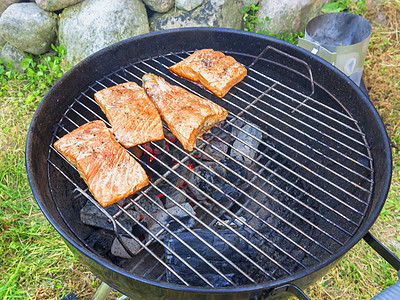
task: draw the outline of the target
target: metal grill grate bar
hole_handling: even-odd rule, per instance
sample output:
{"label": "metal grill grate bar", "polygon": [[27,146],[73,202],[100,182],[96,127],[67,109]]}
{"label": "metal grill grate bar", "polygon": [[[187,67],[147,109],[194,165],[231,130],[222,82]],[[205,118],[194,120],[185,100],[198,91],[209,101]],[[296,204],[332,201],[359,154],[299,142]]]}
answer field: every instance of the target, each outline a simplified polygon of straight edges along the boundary
{"label": "metal grill grate bar", "polygon": [[[364,136],[362,132],[314,108],[307,105],[277,89],[273,90],[288,99],[312,110],[321,116],[326,118],[335,123]],[[298,91],[286,86],[279,82],[263,74],[252,68],[248,68],[248,70],[256,73],[264,78],[264,79],[269,80],[278,85],[292,92],[294,92],[303,98],[308,100],[312,99],[314,102],[324,106],[325,108],[329,108],[329,110],[348,118],[353,122],[357,122],[355,120],[335,110],[320,103],[309,96],[302,94]],[[360,141],[355,139],[341,131],[340,131],[324,122],[320,121],[319,119],[315,119],[314,121],[326,127],[345,138],[353,141],[364,147],[366,145]],[[318,132],[360,155],[370,160],[370,157],[350,147],[346,144],[318,130]],[[249,79],[262,85],[268,89],[271,87],[265,83],[249,75],[245,76]],[[261,94],[264,93],[254,86],[243,81],[243,85],[247,86]],[[277,110],[294,119],[290,114],[286,113],[271,105],[264,102],[262,102],[272,108]],[[316,130],[307,123],[300,120],[295,120],[299,123],[313,130]],[[268,94],[267,96],[284,105],[288,106],[292,109],[289,105]],[[232,87],[247,94],[254,99],[255,97],[237,86]],[[169,67],[156,59],[152,59],[167,69]],[[172,63],[177,63],[165,56],[162,57],[164,58]],[[305,116],[307,116],[304,112],[296,110],[296,111]],[[180,59],[184,58],[175,54]],[[366,167],[364,165],[360,164],[362,167]],[[342,156],[342,153],[338,154]]]}
{"label": "metal grill grate bar", "polygon": [[[300,120],[296,120],[293,115],[283,111],[264,101],[260,100],[261,102],[269,107],[278,111],[286,116],[290,119],[294,120],[300,124],[330,139],[334,142],[354,152],[359,155],[369,159],[369,157],[363,153],[338,140],[327,134],[321,130],[316,128],[312,126],[308,123]],[[361,144],[361,142],[343,133],[323,122],[317,119],[312,119],[320,125],[328,127],[331,130],[341,134],[343,138],[349,139],[358,143]],[[356,161],[350,157],[332,147],[330,147],[325,144],[329,149],[329,150],[333,151],[340,156],[342,156],[347,159],[348,159],[364,168],[370,169],[366,166]],[[282,121],[285,125],[289,126],[301,134],[317,142],[322,144],[322,143],[310,135],[304,133],[283,121]],[[287,107],[291,108],[290,106],[277,98],[267,94],[266,96]],[[353,170],[345,166],[341,166],[351,172],[369,181],[369,179],[364,177]],[[260,93],[262,93],[262,91],[247,83],[243,81],[243,84],[251,88]],[[242,89],[238,87],[235,88],[253,98],[256,97]],[[274,89],[275,92],[279,92],[283,97],[285,94],[276,89]],[[310,118],[309,116],[301,111],[297,111],[301,114]],[[291,100],[294,100],[294,98],[285,96]],[[268,116],[274,116],[268,113],[264,111]],[[333,158],[327,157],[331,160],[336,163]],[[266,85],[267,89],[269,87]]]}
{"label": "metal grill grate bar", "polygon": [[[196,234],[189,228],[178,219],[177,219],[172,215],[168,213],[165,209],[160,206],[158,207],[161,209],[172,217],[183,226],[187,230],[194,234],[197,237],[206,243],[203,239]],[[305,268],[305,266],[304,266],[293,257],[278,246],[273,243],[267,239],[266,240],[272,244],[291,258],[297,263],[303,267]],[[147,214],[150,216],[157,222],[157,220],[153,217],[142,207],[135,202],[135,205],[142,209]],[[182,209],[189,213],[186,209],[174,201],[173,199],[166,195],[169,199],[173,201],[178,206]],[[247,277],[248,275],[243,272],[243,271],[239,269],[232,263],[232,267],[233,266],[240,272]],[[203,222],[201,222],[203,226],[208,227],[208,229],[214,233],[216,232],[209,227]],[[279,267],[286,271],[288,274],[292,274],[279,264],[277,263],[276,263]],[[141,149],[146,152],[148,152],[146,153],[156,159],[156,157],[154,156],[149,152],[143,148]],[[304,249],[307,253],[313,257],[318,260],[315,256],[308,251]],[[143,193],[144,196],[152,201],[152,199],[151,198],[146,195],[148,194]],[[210,249],[214,250],[216,252],[221,255],[216,249],[213,249],[210,245]],[[222,223],[222,220],[218,218],[218,217],[214,215],[215,219],[221,221]],[[165,226],[158,222],[163,228],[169,230]],[[265,272],[262,268],[262,267],[257,265],[258,268],[264,272]],[[78,125],[70,119],[70,121],[74,123],[76,127],[80,127]],[[229,264],[230,260],[225,257],[224,258]],[[265,256],[274,261],[274,260],[267,255]],[[173,184],[169,182],[170,183],[172,187],[176,188]],[[141,225],[144,230],[148,230],[142,225]],[[256,230],[252,228],[249,228],[255,232],[256,232]],[[151,170],[156,173],[157,173],[157,171],[153,169]],[[274,278],[272,276],[266,273],[269,277]],[[257,232],[261,237],[265,238],[258,232]],[[232,245],[227,241],[226,242],[231,245],[229,246],[235,247]],[[299,248],[303,250],[301,246],[297,245]],[[251,259],[247,257],[248,261],[252,261]],[[125,210],[124,213],[130,216]],[[232,229],[232,232],[237,233],[236,231]],[[161,192],[163,191],[157,188],[158,191]],[[198,202],[194,201],[196,204],[200,205]],[[222,237],[217,234],[216,235],[223,239],[223,237]],[[246,241],[250,244],[253,244],[249,241]],[[88,123],[90,121],[86,119],[85,119]],[[107,121],[103,119],[102,120],[107,123]],[[163,175],[159,174],[157,174],[161,177]],[[190,250],[192,248],[187,245]],[[269,226],[271,226],[267,223],[264,223]],[[187,165],[183,164],[182,165],[186,167],[186,166]],[[96,201],[95,200],[91,198],[92,201]],[[229,209],[226,211],[230,213]],[[329,250],[325,248],[328,252],[330,252]],[[197,252],[193,250],[196,254],[198,254]],[[218,203],[215,199],[214,202]],[[200,255],[199,258],[203,259]],[[155,187],[155,184],[151,186]],[[181,190],[177,189],[181,192],[183,192]],[[156,202],[154,202],[157,206],[158,206]],[[193,217],[197,219],[195,216],[191,216]],[[262,252],[262,249],[258,251]],[[54,148],[52,149],[57,152]],[[239,249],[238,251],[240,253],[241,253]],[[251,280],[253,282],[254,282],[252,278]],[[76,171],[77,171],[75,167],[74,167]],[[187,194],[185,195],[189,197]],[[253,216],[257,217],[256,215]],[[133,221],[137,222],[136,220]],[[274,230],[276,230],[275,227]],[[201,220],[196,220],[199,221]]]}
{"label": "metal grill grate bar", "polygon": [[[214,283],[185,257],[176,252],[162,236],[173,237],[210,269],[232,286],[238,285],[235,281],[170,227],[171,222],[178,224],[184,231],[192,235],[248,281],[254,284],[267,280],[275,280],[307,268],[331,255],[351,237],[363,220],[372,193],[373,177],[372,158],[363,133],[354,118],[332,107],[318,100],[314,88],[322,88],[312,80],[312,72],[308,66],[312,92],[309,96],[257,70],[257,62],[266,61],[263,50],[259,57],[245,56],[249,58],[255,58],[248,68],[246,79],[237,85],[223,98],[218,99],[229,110],[229,117],[219,129],[219,134],[211,132],[207,138],[200,138],[196,151],[189,153],[173,142],[168,143],[168,149],[155,142],[136,146],[143,152],[142,156],[131,155],[143,165],[152,177],[150,185],[126,199],[125,203],[115,204],[119,211],[111,215],[85,190],[70,178],[50,157],[52,152],[63,158],[51,144],[48,163],[101,211],[112,222],[115,235],[128,253],[133,256],[142,251],[143,257],[134,263],[133,271],[150,256],[154,260],[153,265],[144,271],[142,276],[147,277],[156,270],[165,269],[188,287],[193,284],[167,263],[165,249],[209,287],[215,287]],[[186,51],[136,61],[96,81],[77,97],[62,117],[53,138],[58,139],[62,134],[80,126],[81,121],[88,122],[95,118],[111,126],[94,99],[93,94],[102,89],[122,82],[141,81],[141,74],[148,73],[147,68],[202,98],[202,93],[194,86],[167,72],[169,63],[175,63],[191,53]],[[198,228],[204,228],[231,248],[252,266],[248,269],[242,267],[215,247],[197,232]],[[204,150],[208,147],[226,159],[235,159],[214,145],[215,140],[242,155],[243,160],[234,162],[249,175],[244,175]],[[158,193],[188,215],[194,222],[194,227],[188,225],[153,198],[151,193]],[[251,145],[228,128],[250,135],[239,125],[240,121],[262,132],[263,138],[252,137],[260,146]],[[195,169],[190,167],[189,163],[208,170],[213,176],[218,176],[225,185],[238,190],[241,194],[237,198],[232,196],[221,187]],[[231,233],[252,248],[260,257],[250,256],[220,233],[218,226]],[[122,215],[126,216],[148,235],[145,241],[126,229],[119,220]],[[135,208],[160,227],[157,232],[152,231],[142,222],[129,213],[129,208]],[[189,172],[193,174],[223,196],[224,202],[210,192],[205,191],[188,179]],[[143,199],[172,220],[167,224],[163,223],[139,202]],[[140,245],[140,249],[132,254],[123,243],[118,228]],[[207,165],[206,161],[212,163],[237,177],[242,183],[238,186]],[[256,157],[251,156],[227,140],[221,139],[220,133],[258,153]],[[176,192],[187,198],[195,212],[190,211],[171,195]],[[190,189],[178,187],[170,177],[185,183]],[[206,201],[198,199],[192,195],[192,190],[205,197]],[[158,281],[164,279],[167,273],[157,274]],[[167,159],[172,159],[174,165],[166,163]],[[156,155],[146,147],[157,150]],[[326,92],[340,106],[339,101]],[[170,132],[165,123],[164,130]]]}
{"label": "metal grill grate bar", "polygon": [[[364,192],[371,193],[370,191],[364,188],[358,186],[357,183],[349,181],[347,178],[328,168],[322,164],[316,161],[311,159],[303,153],[295,148],[285,143],[264,131],[260,130],[263,134],[267,135],[275,141],[283,145],[289,149],[304,157],[306,159],[317,165],[321,168],[333,173],[334,175],[351,184],[357,187],[362,189]],[[283,153],[280,153],[284,156],[289,159],[294,163],[305,169],[314,175],[325,181],[332,186],[356,200],[362,203],[367,206],[369,204],[355,196],[345,189],[332,182],[328,179],[319,175],[306,166],[302,165],[291,157]],[[270,124],[266,124],[266,126],[272,127],[285,135],[289,138],[303,145],[309,149],[314,150],[313,148],[290,135],[275,127]],[[164,74],[159,70],[153,67],[142,61],[143,64],[149,67],[178,84],[180,83],[174,78],[168,75]],[[250,114],[251,117],[263,123],[264,123],[264,120],[257,116],[244,111],[245,113]],[[141,69],[135,65],[131,65],[135,68],[140,71],[144,74],[148,72]],[[199,96],[202,96],[192,89],[185,87],[189,91]],[[237,108],[242,109],[235,104],[229,101],[228,105]],[[240,98],[235,95],[232,95],[236,98],[248,104],[248,102]],[[254,138],[264,145],[268,146],[265,142],[254,137]],[[245,121],[243,118],[239,118],[240,120]],[[227,101],[222,98],[226,103]],[[262,113],[266,112],[260,111]],[[137,76],[134,77],[138,78]]]}
{"label": "metal grill grate bar", "polygon": [[[345,216],[341,213],[333,209],[318,199],[302,190],[299,189],[299,187],[295,187],[302,192],[308,195],[322,205],[333,211],[348,221],[355,225],[359,225],[349,218]],[[351,236],[351,233],[336,224],[323,216],[306,205],[300,202],[295,198],[293,196],[289,195],[292,199],[296,201],[305,206],[321,217],[324,218],[333,225],[337,227],[350,236]],[[348,204],[337,198],[336,200],[350,209],[361,215],[364,215]],[[289,184],[293,185],[278,174],[275,175]],[[257,164],[261,167],[265,167],[258,162],[254,160],[249,157],[247,157]],[[96,103],[93,99],[87,96],[85,93],[81,93],[86,97],[93,102]],[[271,159],[273,158],[267,157],[275,162],[275,163],[280,164],[278,161]],[[248,167],[241,165],[249,171],[252,171]],[[237,127],[238,130],[242,130],[234,124],[230,123],[233,126]],[[289,171],[293,171],[282,165],[281,166],[285,168]],[[268,168],[265,168],[270,172],[274,172]],[[236,139],[244,143],[245,142],[238,138]],[[306,181],[308,180],[298,175],[301,178]],[[104,119],[101,120],[105,121],[109,125],[108,121]],[[100,115],[95,115],[100,119],[101,119]],[[225,133],[230,134],[230,133],[224,130]],[[235,149],[242,154],[240,150]],[[159,150],[164,151],[161,147]],[[74,112],[79,113],[75,109]],[[112,83],[117,84],[116,81]],[[224,144],[226,142],[221,140]],[[215,150],[220,151],[219,148]],[[308,183],[313,184],[312,181]],[[102,85],[101,83],[97,82],[97,83]],[[107,87],[104,84],[103,87]],[[92,111],[94,115],[96,113]],[[157,147],[159,145],[154,145]],[[330,195],[328,196],[335,197]],[[261,140],[258,141],[262,142]],[[255,150],[257,149],[252,148]]]}
{"label": "metal grill grate bar", "polygon": [[[351,130],[363,136],[364,134],[357,129],[350,126],[324,113],[313,107],[308,105],[293,97],[292,97],[276,88],[275,92],[284,97],[296,103],[298,103],[310,110],[311,110],[322,117],[326,118],[335,123],[346,128],[346,129]],[[314,121],[323,126],[329,129],[342,136],[343,138],[348,139],[364,147],[366,147],[364,143],[358,140],[331,126],[325,122],[320,121],[319,119],[315,119]],[[287,86],[280,84],[282,87],[292,92],[296,92],[300,96],[305,98],[310,101],[312,100],[315,103],[323,105],[321,103],[306,95],[301,94]],[[266,86],[265,82],[263,82],[255,78],[248,74],[249,79],[260,84]],[[351,148],[346,144],[342,143],[343,146],[353,150],[360,155],[364,156],[365,154],[359,152]],[[243,84],[259,92],[259,90],[252,85],[245,82]],[[286,106],[290,106],[289,105],[279,100],[278,98],[270,96],[270,97]],[[300,110],[295,111],[304,116],[308,116],[306,113]],[[250,70],[261,76],[266,77],[266,76],[259,72],[255,70]],[[328,106],[331,112],[335,112],[344,116],[344,115]],[[302,124],[309,127],[310,126],[307,122],[302,122]],[[368,155],[364,158],[371,159]],[[271,79],[274,83],[279,85],[278,83]],[[335,140],[336,142],[341,143],[339,140]],[[327,137],[332,138],[331,136],[327,135]],[[354,118],[349,120],[354,121]],[[239,90],[241,88],[235,87]]]}
{"label": "metal grill grate bar", "polygon": [[[269,227],[275,231],[279,233],[293,243],[302,250],[308,254],[312,256],[318,261],[318,258],[288,237],[287,237],[277,228],[273,227],[264,220],[259,219],[263,224]],[[301,265],[303,265],[298,261],[283,249],[282,249],[277,245],[271,241],[267,239],[259,232],[254,228],[247,224],[243,224],[253,232],[258,234],[262,238],[273,245]],[[228,196],[232,201],[243,209],[244,209],[249,213],[253,215],[254,217],[259,218],[257,215],[235,199],[229,196]],[[233,213],[225,207],[221,205],[220,207],[233,217],[239,222],[242,223],[239,217]],[[222,190],[216,186],[211,182],[199,174],[198,176],[202,179],[209,184],[209,185],[222,192]],[[215,204],[220,205],[219,202],[200,190],[197,186],[193,185],[193,187],[198,189],[198,191],[203,193],[203,194],[208,196],[210,200],[214,202]],[[243,192],[247,197],[248,195],[249,200],[259,203],[259,202],[249,195],[247,193]],[[181,162],[179,162],[181,166],[185,167],[187,170],[191,169]],[[146,153],[156,159],[156,157],[149,152]],[[171,186],[183,193],[180,189],[176,188],[173,184]],[[199,205],[197,201],[192,198],[192,201]],[[221,219],[217,218],[214,220],[222,221]],[[225,182],[231,185],[231,182],[227,181]],[[225,167],[229,170],[232,171],[229,167]],[[180,176],[176,173],[181,179],[185,179]],[[325,248],[324,249],[329,252],[329,249]],[[199,163],[200,166],[205,164]],[[156,189],[161,192],[163,190]],[[157,147],[159,147],[158,145],[154,144]],[[158,150],[162,150],[160,147]],[[299,232],[306,234],[300,231]],[[195,161],[199,162],[198,160]],[[151,170],[154,171],[154,169]]]}
{"label": "metal grill grate bar", "polygon": [[[333,222],[325,218],[329,222],[330,222],[335,226],[342,230],[346,233],[350,235],[351,235],[350,233],[339,226]],[[338,200],[342,202],[342,204],[346,205],[347,206],[351,209],[358,213],[362,214],[362,213],[356,210],[350,206],[339,199]],[[106,79],[110,80],[113,84],[118,84],[118,83],[108,78]],[[108,87],[98,82],[100,84],[105,88]],[[124,78],[120,76],[118,76],[121,77],[126,81],[128,80]],[[321,216],[320,214],[314,211],[312,212],[316,213]],[[233,124],[232,124],[230,125],[237,126]],[[302,202],[298,202],[300,203],[303,205],[305,205],[301,203]],[[295,201],[298,201],[296,198]],[[236,138],[239,140],[241,139]],[[261,140],[258,141],[262,142]],[[265,195],[269,196],[268,194]],[[238,128],[239,130],[241,129],[239,128]],[[279,201],[276,202],[279,203]],[[93,99],[92,101],[94,101]],[[355,223],[354,221],[353,223]],[[329,234],[328,235],[329,237]]]}
{"label": "metal grill grate bar", "polygon": [[[207,226],[209,230],[216,234],[218,237],[225,241],[225,242],[239,253],[245,257],[249,261],[253,263],[257,268],[268,276],[272,278],[274,278],[260,266],[249,257],[248,257],[244,254],[228,241],[214,231],[210,228],[204,223],[201,225]],[[232,230],[233,232],[239,236],[244,240],[250,245],[256,249],[261,253],[262,253],[282,269],[289,274],[291,274],[287,269],[282,266],[272,258],[267,255],[260,249],[250,241],[248,240],[243,236],[239,234],[234,230]],[[165,209],[160,206],[161,209],[172,217],[189,231],[193,234],[197,235],[178,219],[172,215],[168,213]],[[157,158],[154,156],[144,148],[142,146],[138,146],[146,153],[154,158]],[[151,216],[157,223],[169,231],[169,229],[158,222],[155,218]],[[108,121],[103,118],[101,118],[106,124],[110,125]],[[80,114],[79,114],[86,122],[90,121]],[[219,255],[223,255],[217,251],[217,250],[210,247],[210,249],[212,249],[218,253]],[[106,86],[99,82],[96,82],[105,88],[106,88]],[[146,210],[141,207],[140,208],[144,211],[150,216],[150,215]],[[156,170],[152,169],[151,167],[147,166],[151,170],[156,173]],[[183,209],[188,213],[188,211],[180,205],[178,206]],[[225,257],[224,258],[229,264],[230,260]],[[192,217],[197,219],[197,221],[201,221],[198,219],[192,215]],[[152,199],[145,194],[146,198]],[[238,271],[242,273],[241,269],[237,269]],[[116,82],[112,81],[114,84],[118,84]],[[233,264],[234,267],[237,268],[237,266]],[[131,217],[128,213],[125,212],[125,213]],[[144,230],[148,230],[144,227],[143,228]],[[79,126],[75,123],[77,128]],[[217,219],[219,218],[215,216],[213,216]],[[187,247],[191,250],[193,248]],[[296,261],[295,257],[292,259]],[[136,202],[135,205],[139,206]],[[210,185],[212,185],[211,181],[210,183],[209,181]],[[198,257],[202,259],[204,258],[202,257]],[[157,205],[158,207],[157,203],[153,202]],[[173,145],[176,147],[176,145],[172,144]],[[86,109],[90,110],[90,108]],[[153,144],[157,146],[159,145]],[[260,236],[263,236],[260,234],[259,232]],[[173,234],[175,237],[177,236]],[[158,239],[157,237],[157,241],[159,241]],[[286,255],[290,256],[290,254]],[[300,265],[302,264],[298,262]],[[141,161],[140,159],[137,160]],[[162,161],[159,162],[163,163]],[[169,166],[165,166],[168,167],[169,169]],[[201,241],[205,242],[204,240]],[[161,174],[158,175],[161,176]],[[252,279],[251,280],[254,282]]]}
{"label": "metal grill grate bar", "polygon": [[[64,178],[68,180],[75,188],[77,190],[90,201],[100,210],[101,210],[103,214],[107,216],[112,223],[113,223],[114,229],[117,233],[117,224],[138,243],[145,249],[147,250],[150,255],[151,255],[160,263],[167,269],[180,279],[185,285],[189,286],[189,284],[178,274],[175,271],[156,255],[144,244],[136,237],[122,226],[119,222],[112,218],[112,216],[108,214],[108,212],[103,208],[89,195],[82,189],[70,178],[55,164],[50,160],[48,160],[48,163],[59,172],[64,176]],[[52,149],[55,153],[59,153],[53,147]],[[70,163],[66,161],[70,166],[74,168]]]}
{"label": "metal grill grate bar", "polygon": [[[151,218],[159,224],[163,229],[176,238],[201,259],[205,263],[231,284],[235,285],[228,277],[217,269],[200,254],[190,246],[166,226],[161,223],[155,218],[145,209],[136,202],[133,204],[137,206]],[[133,221],[149,234],[157,241],[177,257],[198,276],[209,285],[212,287],[214,286],[194,268],[178,255],[163,242],[158,237],[160,233],[155,235],[133,217],[120,205],[116,204],[122,212],[126,214]],[[147,194],[142,193],[147,199],[151,201],[164,212],[167,214],[187,230],[200,239],[203,243],[210,244],[207,242],[188,227],[180,220],[170,213],[163,207],[153,200]],[[95,200],[82,190],[74,183],[74,184],[79,190],[83,192],[86,197],[92,201],[102,212],[106,214],[113,223],[116,222],[128,234],[138,242],[139,240],[122,225],[97,204]],[[210,245],[209,248],[219,255],[240,273],[252,282],[256,283],[252,278],[239,268],[226,257],[216,249]],[[272,279],[276,279],[267,272],[249,257],[247,256],[228,241],[221,236],[216,234],[239,253],[249,261],[253,263],[261,271]],[[169,199],[192,217],[200,221],[185,208],[171,198]],[[54,166],[68,179],[68,177],[57,167],[50,161],[48,162]],[[145,248],[149,251],[145,244],[140,242],[141,247]],[[284,268],[278,264],[277,265],[290,274],[292,274]],[[78,171],[73,165],[66,161],[73,168]],[[58,153],[56,149],[51,146],[52,150]],[[71,120],[77,127],[79,127],[76,123]],[[69,133],[64,127],[63,130]],[[116,236],[118,232],[115,228]],[[204,222],[203,225],[208,227]],[[173,272],[174,276],[177,273]],[[181,281],[186,284],[186,281]],[[84,119],[89,122],[85,117]],[[181,277],[177,277],[181,280]],[[153,187],[156,187],[152,184]]]}
{"label": "metal grill grate bar", "polygon": [[[336,224],[305,204],[301,202],[297,199],[280,188],[272,183],[269,183],[280,191],[290,197],[301,205],[306,207],[314,213],[318,215],[329,222],[333,225],[341,230],[350,236],[351,236],[351,233]],[[261,189],[255,185],[251,183],[245,178],[244,178],[239,174],[235,172],[230,168],[223,165],[218,161],[214,159],[215,162],[224,167],[246,182],[250,184],[257,189],[266,196],[274,200],[277,204],[282,205],[280,201],[275,199]],[[309,223],[309,221],[299,214],[298,214],[288,207],[284,206],[287,209],[301,218],[305,221]],[[200,165],[205,166],[202,162],[194,158],[191,158]],[[326,232],[322,232],[325,234],[336,241],[336,242],[341,243],[341,242],[335,239],[329,234]],[[252,170],[240,163],[241,167],[242,167],[251,172],[253,172]],[[114,84],[119,84],[108,77],[107,79]],[[164,150],[158,146],[159,145],[154,144],[160,151],[164,152]],[[217,189],[223,191],[216,187],[211,183],[207,182],[212,186]],[[236,139],[244,143],[246,142],[236,137]],[[224,179],[230,185],[234,186],[232,183]],[[208,154],[203,151],[199,149],[202,153],[208,155]],[[243,193],[247,196],[251,198],[251,196],[246,193]],[[237,149],[235,150],[243,154],[240,150]],[[123,78],[125,81],[129,81],[127,79]],[[102,86],[106,88],[105,84]],[[317,228],[314,224],[310,223]],[[248,158],[255,161],[249,157]],[[356,209],[355,211],[359,213]],[[350,208],[355,209],[349,206]],[[261,142],[261,140],[257,139]],[[240,128],[237,129],[241,130]],[[251,199],[254,200],[256,199]]]}

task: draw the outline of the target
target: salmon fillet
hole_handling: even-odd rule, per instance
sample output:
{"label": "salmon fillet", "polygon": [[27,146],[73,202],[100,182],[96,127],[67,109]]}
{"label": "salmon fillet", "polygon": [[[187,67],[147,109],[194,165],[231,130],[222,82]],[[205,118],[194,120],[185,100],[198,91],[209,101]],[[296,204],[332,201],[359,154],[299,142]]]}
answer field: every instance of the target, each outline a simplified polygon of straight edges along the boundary
{"label": "salmon fillet", "polygon": [[64,136],[54,143],[54,147],[73,165],[77,168],[80,175],[84,180],[88,186],[90,191],[96,200],[104,207],[108,206],[134,193],[149,184],[149,179],[141,165],[116,141],[111,132],[102,121],[93,121],[83,125]]}
{"label": "salmon fillet", "polygon": [[152,141],[160,140],[164,138],[162,122],[156,108],[145,92],[143,88],[133,82],[128,82],[101,90],[94,94],[95,99],[111,123],[112,129],[117,141],[127,148]]}
{"label": "salmon fillet", "polygon": [[168,83],[162,78],[150,73],[143,75],[143,85],[148,96],[152,100],[161,116],[172,132],[178,139],[186,150],[192,151],[196,144],[196,139],[213,126],[224,120],[227,117],[228,113],[224,108],[208,100],[195,95],[178,86],[172,85]]}
{"label": "salmon fillet", "polygon": [[236,84],[244,79],[247,73],[247,69],[236,61],[233,57],[224,55],[223,53],[215,51],[212,49],[204,49],[195,52],[185,59],[169,68],[170,71],[182,77],[201,84],[217,96],[221,98]]}

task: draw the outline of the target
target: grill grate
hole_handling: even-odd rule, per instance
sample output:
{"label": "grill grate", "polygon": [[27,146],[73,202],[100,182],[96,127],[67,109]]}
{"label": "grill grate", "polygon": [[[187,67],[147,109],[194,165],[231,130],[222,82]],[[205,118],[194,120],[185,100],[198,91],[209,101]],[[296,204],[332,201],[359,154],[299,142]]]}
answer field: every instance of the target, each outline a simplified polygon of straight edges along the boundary
{"label": "grill grate", "polygon": [[[284,278],[327,259],[353,236],[362,222],[369,205],[373,183],[373,166],[368,144],[356,121],[336,99],[315,81],[308,65],[282,52],[278,53],[289,60],[285,63],[278,63],[267,59],[269,53],[278,54],[276,50],[268,48],[258,57],[237,53],[226,52],[248,67],[248,75],[221,100],[195,84],[170,74],[167,67],[192,54],[186,51],[140,60],[122,68],[95,82],[76,97],[57,125],[52,142],[81,125],[98,118],[110,125],[93,98],[94,93],[104,88],[128,81],[134,81],[140,84],[142,75],[151,72],[161,76],[173,84],[181,85],[193,93],[210,99],[229,110],[229,117],[221,126],[199,140],[197,149],[190,153],[182,149],[178,141],[167,141],[167,146],[154,142],[136,147],[143,155],[129,149],[145,169],[151,180],[148,187],[114,206],[118,208],[118,212],[112,216],[94,200],[75,169],[50,145],[48,161],[49,185],[60,214],[67,220],[75,217],[66,214],[58,200],[57,193],[73,191],[69,198],[73,203],[79,196],[91,202],[107,217],[113,225],[115,235],[132,258],[115,262],[136,275],[153,280],[166,281],[189,286],[194,285],[214,287],[253,284]],[[191,226],[166,208],[154,195],[159,195],[176,206],[192,221]],[[120,222],[121,215],[128,217],[144,235],[134,234]],[[257,146],[248,143],[242,124],[258,130],[259,134],[252,137]],[[140,245],[140,249],[133,254],[122,239],[122,235],[127,236]],[[149,203],[171,220],[167,225],[161,222],[147,206]],[[242,156],[238,159],[215,146],[215,141]],[[191,209],[176,200],[176,193],[189,199]],[[70,228],[89,249],[83,233],[75,228]],[[158,224],[159,231],[153,232],[147,228],[146,221]],[[137,220],[130,212],[134,207],[146,220]],[[189,180],[190,176],[198,178],[207,188],[200,187]],[[239,147],[240,142],[255,153],[254,157]],[[274,76],[278,71],[285,75],[278,79]],[[215,184],[213,177],[218,178],[222,185]],[[308,75],[303,74],[300,70],[307,69]],[[207,149],[212,149],[213,156]]]}

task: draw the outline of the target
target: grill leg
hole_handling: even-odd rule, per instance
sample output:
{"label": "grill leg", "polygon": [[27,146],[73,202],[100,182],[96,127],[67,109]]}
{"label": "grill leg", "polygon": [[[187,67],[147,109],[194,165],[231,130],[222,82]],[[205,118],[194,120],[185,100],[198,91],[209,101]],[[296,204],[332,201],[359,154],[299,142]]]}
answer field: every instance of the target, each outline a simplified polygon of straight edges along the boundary
{"label": "grill leg", "polygon": [[364,236],[364,240],[381,256],[394,268],[399,272],[400,270],[400,259],[384,246],[369,232],[366,232],[368,233]]}
{"label": "grill leg", "polygon": [[103,281],[97,290],[92,300],[106,300],[111,291],[112,288],[108,285],[105,283]]}

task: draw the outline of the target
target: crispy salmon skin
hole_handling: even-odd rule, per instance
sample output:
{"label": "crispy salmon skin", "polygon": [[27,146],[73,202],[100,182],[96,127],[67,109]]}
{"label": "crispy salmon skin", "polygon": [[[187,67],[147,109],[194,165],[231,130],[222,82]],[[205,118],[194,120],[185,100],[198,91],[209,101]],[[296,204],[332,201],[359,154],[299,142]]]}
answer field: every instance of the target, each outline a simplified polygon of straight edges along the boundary
{"label": "crispy salmon skin", "polygon": [[90,191],[96,200],[104,207],[108,206],[134,193],[149,184],[149,179],[141,165],[116,141],[111,132],[102,121],[92,121],[81,126],[64,136],[54,143],[54,147],[75,167],[88,186]]}
{"label": "crispy salmon skin", "polygon": [[213,126],[224,120],[227,117],[228,113],[224,108],[208,100],[195,95],[178,86],[172,85],[168,83],[162,78],[153,74],[149,73],[143,76],[143,86],[146,92],[155,105],[161,116],[172,132],[178,138],[185,150],[192,151],[196,144],[196,139]]}
{"label": "crispy salmon skin", "polygon": [[191,55],[180,62],[170,67],[169,70],[179,76],[201,84],[217,96],[221,98],[236,84],[244,79],[247,74],[247,69],[235,60],[233,57],[224,55],[222,52],[215,51],[212,49],[203,49],[195,52]]}
{"label": "crispy salmon skin", "polygon": [[160,140],[164,138],[163,127],[161,119],[156,108],[145,92],[143,88],[133,82],[127,82],[98,91],[94,95],[96,101],[106,115],[111,124],[113,132],[118,142],[127,148],[152,141]]}

